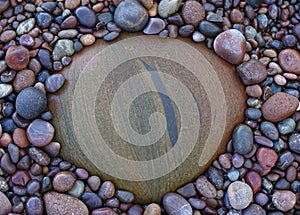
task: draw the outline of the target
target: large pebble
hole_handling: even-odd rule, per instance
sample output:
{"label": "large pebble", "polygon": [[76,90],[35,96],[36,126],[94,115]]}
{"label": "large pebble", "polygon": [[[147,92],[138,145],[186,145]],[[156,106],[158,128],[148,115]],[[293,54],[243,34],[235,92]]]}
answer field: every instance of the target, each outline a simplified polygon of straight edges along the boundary
{"label": "large pebble", "polygon": [[1,214],[5,215],[10,213],[12,208],[12,206],[9,200],[5,194],[1,192],[0,193],[0,214]]}
{"label": "large pebble", "polygon": [[29,50],[23,46],[21,45],[17,45],[19,46],[12,46],[8,48],[5,59],[6,63],[11,69],[19,71],[20,70],[24,69],[28,65],[30,56],[29,54]]}
{"label": "large pebble", "polygon": [[54,190],[60,192],[64,192],[68,191],[72,188],[76,181],[76,176],[71,172],[67,171],[63,171],[58,173],[57,173],[53,179],[53,186]]}
{"label": "large pebble", "polygon": [[250,85],[257,84],[261,82],[266,79],[267,75],[267,71],[265,67],[260,61],[253,59],[243,63],[237,67],[237,71],[239,76],[244,84],[246,85]]}
{"label": "large pebble", "polygon": [[253,195],[251,187],[247,184],[243,182],[239,181],[238,181],[231,183],[228,188],[228,195],[229,201],[232,207],[237,210],[241,210],[247,208],[251,202],[253,197]]}
{"label": "large pebble", "polygon": [[253,145],[253,133],[251,129],[251,128],[246,125],[242,124],[236,126],[233,132],[232,137],[232,142],[235,152],[236,152],[243,155],[250,153],[252,149]]}
{"label": "large pebble", "polygon": [[161,2],[160,0],[158,7],[158,11],[159,15],[163,18],[167,18],[168,16],[177,12],[180,6],[182,1],[180,0],[162,0]]}
{"label": "large pebble", "polygon": [[30,120],[34,119],[39,116],[42,112],[44,112],[47,107],[47,100],[46,96],[40,89],[33,87],[28,87],[20,92],[17,97],[16,100],[16,110],[19,115],[24,118]]}
{"label": "large pebble", "polygon": [[201,21],[205,19],[206,12],[205,11],[203,7],[198,1],[192,0],[190,1],[186,1],[183,6],[182,9],[182,17],[186,23],[187,24],[189,24],[195,27],[197,27],[200,23]]}
{"label": "large pebble", "polygon": [[199,193],[205,197],[208,198],[215,198],[217,194],[217,191],[214,185],[208,181],[208,179],[204,176],[200,176],[196,181],[196,187]]}
{"label": "large pebble", "polygon": [[278,122],[290,116],[295,113],[296,109],[298,108],[299,102],[297,98],[293,96],[286,93],[280,92],[278,92],[270,97],[269,99],[265,101],[262,107],[263,118],[264,117],[267,121],[268,120],[272,122]]}
{"label": "large pebble", "polygon": [[41,147],[48,145],[52,140],[54,136],[54,127],[48,122],[40,119],[36,119],[29,125],[26,131],[26,132],[28,139],[34,146]]}
{"label": "large pebble", "polygon": [[278,57],[279,63],[282,69],[286,70],[285,71],[297,74],[300,74],[300,55],[299,51],[292,49],[284,49],[284,50],[280,52]]}
{"label": "large pebble", "polygon": [[268,170],[272,168],[275,164],[278,158],[278,156],[276,152],[273,149],[265,147],[261,147],[257,150],[256,155],[256,157],[258,161],[258,162],[263,169]]}
{"label": "large pebble", "polygon": [[6,0],[0,0],[0,13],[2,13],[8,9],[10,5],[10,1]]}
{"label": "large pebble", "polygon": [[225,60],[232,64],[238,64],[242,62],[243,61],[246,50],[246,42],[245,38],[241,32],[237,30],[233,29],[231,29],[221,33],[215,38],[214,45],[214,49],[217,54],[218,55]]}
{"label": "large pebble", "polygon": [[163,30],[164,28],[165,30],[166,25],[165,21],[159,18],[150,18],[148,23],[144,29],[143,30],[144,33],[147,34],[157,34]]}
{"label": "large pebble", "polygon": [[290,210],[295,206],[296,202],[296,195],[292,192],[288,190],[281,190],[275,192],[272,197],[272,202],[277,209],[281,211],[286,212]]}
{"label": "large pebble", "polygon": [[163,204],[164,208],[169,215],[191,215],[193,212],[193,210],[190,204],[184,198],[179,195],[175,193],[167,193],[163,198]]}
{"label": "large pebble", "polygon": [[62,194],[55,192],[49,192],[45,194],[44,194],[43,198],[45,203],[45,209],[47,214],[63,214],[82,215],[88,215],[89,213],[88,209],[84,203],[77,198],[64,194]]}
{"label": "large pebble", "polygon": [[125,0],[120,3],[117,7],[114,16],[114,20],[117,25],[121,28],[127,31],[132,32],[139,31],[143,29],[146,24],[148,20],[148,13],[147,11],[138,1],[134,0]]}
{"label": "large pebble", "polygon": [[92,28],[96,25],[97,19],[95,12],[93,10],[86,6],[81,6],[77,8],[74,13],[77,18],[79,22],[79,23],[85,27]]}

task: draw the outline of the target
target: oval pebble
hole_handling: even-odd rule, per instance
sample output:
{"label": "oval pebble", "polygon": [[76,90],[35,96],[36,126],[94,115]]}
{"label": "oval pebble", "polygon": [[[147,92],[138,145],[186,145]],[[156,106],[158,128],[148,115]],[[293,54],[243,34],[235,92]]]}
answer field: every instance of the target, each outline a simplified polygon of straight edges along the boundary
{"label": "oval pebble", "polygon": [[167,193],[163,198],[163,204],[164,208],[168,214],[173,215],[188,215],[193,213],[192,207],[191,206],[184,198],[179,195],[175,193]]}
{"label": "oval pebble", "polygon": [[251,128],[246,125],[242,124],[241,124],[237,126],[236,126],[233,132],[232,137],[232,142],[235,152],[240,153],[238,154],[244,155],[250,153],[252,149],[253,145],[253,133],[251,129]]}
{"label": "oval pebble", "polygon": [[300,74],[300,56],[299,51],[292,49],[285,49],[280,52],[278,57],[279,63],[282,69],[286,70],[285,71],[297,74]]}
{"label": "oval pebble", "polygon": [[272,197],[272,202],[277,209],[281,211],[286,212],[290,210],[295,206],[296,202],[296,195],[292,192],[288,190],[281,190],[279,191],[275,191]]}
{"label": "oval pebble", "polygon": [[204,176],[200,176],[196,181],[196,187],[199,193],[205,197],[208,198],[215,198],[217,194],[217,191],[214,185],[208,181],[208,179]]}
{"label": "oval pebble", "polygon": [[25,69],[29,62],[30,55],[29,54],[29,50],[23,46],[21,45],[17,45],[19,46],[12,46],[8,48],[5,58],[6,63],[11,69],[19,71],[20,70]]}
{"label": "oval pebble", "polygon": [[45,87],[48,92],[53,93],[57,92],[63,85],[65,81],[65,79],[63,75],[61,74],[54,74],[50,76],[46,79],[45,83]]}
{"label": "oval pebble", "polygon": [[3,192],[0,192],[0,214],[9,214],[11,211],[12,207],[11,203],[7,197]]}
{"label": "oval pebble", "polygon": [[77,8],[74,13],[78,20],[81,25],[85,27],[91,28],[95,27],[97,20],[97,18],[95,12],[93,10],[86,6],[81,6]]}
{"label": "oval pebble", "polygon": [[64,214],[83,215],[88,215],[89,213],[88,209],[84,203],[77,198],[68,195],[55,192],[51,191],[53,192],[48,192],[44,194],[43,198],[45,205],[45,210],[47,214]]}
{"label": "oval pebble", "polygon": [[297,98],[293,96],[286,93],[280,92],[273,94],[268,100],[266,100],[262,106],[262,110],[263,116],[266,120],[268,120],[272,122],[278,122],[290,116],[295,113],[296,109],[298,108],[299,102]]}

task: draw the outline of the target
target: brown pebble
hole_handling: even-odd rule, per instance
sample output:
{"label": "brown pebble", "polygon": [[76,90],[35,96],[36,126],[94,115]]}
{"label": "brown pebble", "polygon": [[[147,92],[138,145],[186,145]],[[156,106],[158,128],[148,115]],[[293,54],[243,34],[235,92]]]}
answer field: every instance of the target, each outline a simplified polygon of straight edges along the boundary
{"label": "brown pebble", "polygon": [[96,37],[91,34],[86,34],[80,37],[80,42],[85,46],[89,46],[95,43],[96,39],[94,38]]}
{"label": "brown pebble", "polygon": [[16,32],[13,30],[9,30],[2,32],[2,34],[0,36],[0,40],[1,42],[6,43],[14,39],[15,39],[16,35]]}
{"label": "brown pebble", "polygon": [[53,179],[53,187],[55,191],[62,192],[66,192],[68,191],[72,188],[76,181],[76,177],[72,172],[66,171],[60,171],[62,172],[57,173]]}
{"label": "brown pebble", "polygon": [[153,203],[149,205],[148,205],[143,214],[144,215],[161,215],[161,211],[160,206],[154,203]]}
{"label": "brown pebble", "polygon": [[247,95],[249,95],[251,97],[257,98],[261,97],[263,92],[261,87],[259,86],[261,85],[256,84],[255,85],[251,85],[246,87],[246,91]]}
{"label": "brown pebble", "polygon": [[280,52],[278,57],[279,63],[282,68],[283,69],[288,72],[294,73],[296,74],[300,74],[300,54],[297,50],[291,49],[284,49],[284,50]]}
{"label": "brown pebble", "polygon": [[205,19],[206,13],[203,7],[198,1],[191,0],[185,2],[182,8],[182,17],[186,23],[192,25],[197,28],[201,21]]}
{"label": "brown pebble", "polygon": [[260,61],[253,59],[250,60],[241,64],[237,67],[237,71],[239,76],[244,84],[246,85],[250,85],[257,84],[263,81],[267,76],[267,72],[266,68]]}
{"label": "brown pebble", "polygon": [[258,162],[263,169],[268,170],[272,168],[275,164],[278,158],[278,156],[276,152],[273,149],[265,147],[259,147],[256,153],[256,157],[258,161]]}
{"label": "brown pebble", "polygon": [[239,10],[234,8],[234,9],[231,10],[230,15],[230,19],[233,23],[240,24],[244,22],[244,17],[243,13]]}
{"label": "brown pebble", "polygon": [[278,122],[294,114],[297,108],[298,108],[299,102],[297,98],[293,96],[286,93],[280,92],[278,92],[270,97],[268,100],[266,100],[262,106],[262,113],[264,118],[272,122]]}
{"label": "brown pebble", "polygon": [[71,29],[76,27],[77,23],[77,18],[74,16],[70,16],[68,17],[63,21],[61,25],[61,29]]}
{"label": "brown pebble", "polygon": [[68,9],[73,10],[79,6],[81,2],[80,0],[65,0],[65,8]]}
{"label": "brown pebble", "polygon": [[27,138],[25,129],[19,128],[18,128],[14,130],[13,135],[13,140],[16,145],[21,148],[25,148],[29,146],[30,144]]}
{"label": "brown pebble", "polygon": [[29,57],[30,57],[28,49],[21,45],[17,45],[19,46],[12,46],[8,48],[5,58],[6,63],[10,68],[18,71],[24,69],[25,69],[29,62]]}
{"label": "brown pebble", "polygon": [[294,166],[290,166],[286,171],[286,177],[287,181],[292,182],[296,180],[297,174],[297,170]]}
{"label": "brown pebble", "polygon": [[12,84],[16,92],[20,92],[22,90],[26,88],[34,85],[35,81],[35,75],[33,71],[28,69],[24,69],[26,70],[19,71],[16,75]]}

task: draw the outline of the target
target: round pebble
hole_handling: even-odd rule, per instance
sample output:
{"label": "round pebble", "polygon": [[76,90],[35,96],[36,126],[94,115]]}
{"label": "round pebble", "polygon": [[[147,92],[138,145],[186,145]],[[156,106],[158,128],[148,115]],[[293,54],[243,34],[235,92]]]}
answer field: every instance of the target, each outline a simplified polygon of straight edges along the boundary
{"label": "round pebble", "polygon": [[244,57],[246,49],[246,41],[242,33],[237,30],[233,29],[232,29],[224,32],[223,32],[216,37],[214,43],[214,49],[217,54],[218,55],[225,60],[232,64],[237,64],[241,63]]}
{"label": "round pebble", "polygon": [[272,202],[277,209],[281,211],[286,212],[290,210],[295,206],[296,202],[296,195],[292,192],[288,190],[282,190],[280,191],[275,191],[272,197]]}
{"label": "round pebble", "polygon": [[154,203],[153,203],[149,205],[148,205],[145,210],[143,214],[144,215],[161,215],[161,211],[160,206]]}
{"label": "round pebble", "polygon": [[237,210],[241,210],[247,208],[251,202],[253,197],[253,195],[251,187],[249,185],[245,183],[240,181],[237,181],[230,184],[227,191],[228,195],[229,201],[232,207]]}
{"label": "round pebble", "polygon": [[286,70],[285,71],[297,74],[300,74],[300,56],[299,51],[292,49],[284,49],[284,50],[280,52],[278,57],[279,63],[282,69]]}
{"label": "round pebble", "polygon": [[202,5],[197,1],[186,1],[183,6],[182,9],[181,13],[182,17],[186,24],[189,24],[195,27],[197,27],[200,23],[201,21],[205,19],[206,13]]}
{"label": "round pebble", "polygon": [[54,127],[48,122],[40,119],[36,119],[30,124],[26,131],[27,137],[30,142],[31,143],[35,146],[41,147],[44,146],[48,145],[52,140],[54,136]]}
{"label": "round pebble", "polygon": [[131,32],[139,31],[143,29],[146,24],[148,20],[148,13],[147,11],[138,1],[134,0],[125,0],[120,3],[117,7],[114,16],[114,20],[117,25],[124,30]]}
{"label": "round pebble", "polygon": [[68,171],[62,171],[58,173],[57,173],[53,179],[53,188],[56,190],[54,191],[63,192],[69,191],[72,188],[76,181],[76,176],[72,173]]}
{"label": "round pebble", "polygon": [[33,87],[29,87],[27,88],[22,90],[18,95],[16,99],[16,110],[19,115],[24,118],[29,120],[34,119],[39,116],[42,112],[44,112],[47,106],[47,100],[46,96],[42,91],[37,88]]}
{"label": "round pebble", "polygon": [[9,47],[6,54],[5,59],[6,64],[12,69],[18,71],[24,69],[28,65],[29,61],[29,50],[23,46],[21,45],[17,45],[19,46],[13,46]]}

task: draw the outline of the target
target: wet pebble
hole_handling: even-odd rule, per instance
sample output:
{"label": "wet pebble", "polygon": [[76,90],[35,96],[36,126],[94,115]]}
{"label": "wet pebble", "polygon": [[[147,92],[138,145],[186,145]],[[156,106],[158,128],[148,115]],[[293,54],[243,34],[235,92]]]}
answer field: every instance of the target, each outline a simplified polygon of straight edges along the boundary
{"label": "wet pebble", "polygon": [[217,54],[218,55],[225,60],[232,64],[237,64],[241,63],[244,57],[246,49],[246,41],[242,33],[237,30],[233,29],[232,29],[221,33],[217,36],[214,42],[214,49]]}
{"label": "wet pebble", "polygon": [[167,193],[163,198],[163,204],[164,208],[168,214],[173,215],[192,214],[193,212],[191,205],[185,199],[179,195],[175,193]]}
{"label": "wet pebble", "polygon": [[0,84],[0,98],[3,98],[9,95],[13,92],[13,88],[12,85],[8,84]]}

